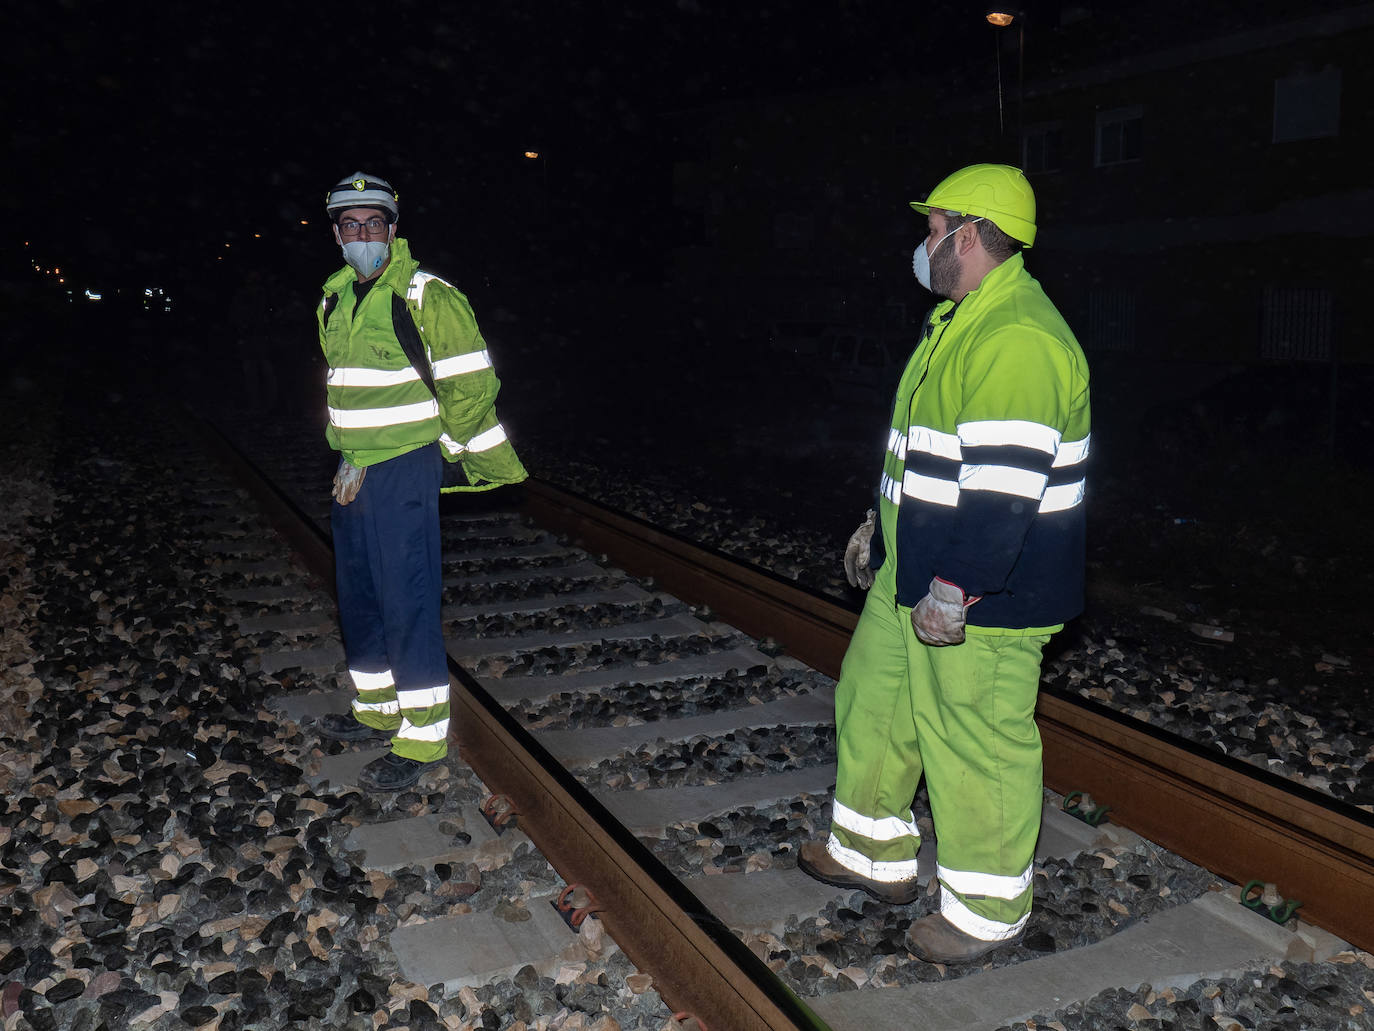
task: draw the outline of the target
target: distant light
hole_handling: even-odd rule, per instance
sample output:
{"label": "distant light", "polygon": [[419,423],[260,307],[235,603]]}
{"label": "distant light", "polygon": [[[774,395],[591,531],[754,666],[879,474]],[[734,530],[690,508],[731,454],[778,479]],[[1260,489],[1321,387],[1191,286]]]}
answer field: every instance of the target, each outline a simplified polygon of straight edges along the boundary
{"label": "distant light", "polygon": [[65,283],[65,278],[61,277],[59,277],[59,283]]}
{"label": "distant light", "polygon": [[304,226],[310,224],[308,219],[301,219],[300,224]]}
{"label": "distant light", "polygon": [[540,154],[538,151],[528,150],[524,152],[525,158],[533,160],[539,158]]}
{"label": "distant light", "polygon": [[253,234],[254,238],[261,238],[261,234],[259,233],[255,233]]}
{"label": "distant light", "polygon": [[225,249],[226,248],[232,247],[230,243],[226,242],[224,245]]}
{"label": "distant light", "polygon": [[53,270],[54,274],[60,274],[61,269],[55,267]]}
{"label": "distant light", "polygon": [[88,288],[85,292],[85,296],[92,301],[98,301],[102,300],[102,294],[93,291]]}
{"label": "distant light", "polygon": [[1004,28],[1012,24],[1015,19],[1015,14],[1011,12],[993,10],[986,13],[986,20],[995,27]]}

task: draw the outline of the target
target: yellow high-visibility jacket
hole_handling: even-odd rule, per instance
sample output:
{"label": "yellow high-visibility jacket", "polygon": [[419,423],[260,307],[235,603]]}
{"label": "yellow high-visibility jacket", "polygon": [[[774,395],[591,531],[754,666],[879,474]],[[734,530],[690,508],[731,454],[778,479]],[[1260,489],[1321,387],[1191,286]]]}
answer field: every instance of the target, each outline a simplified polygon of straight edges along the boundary
{"label": "yellow high-visibility jacket", "polygon": [[[367,467],[440,440],[449,462],[461,462],[464,483],[448,486],[444,490],[482,490],[523,480],[528,476],[496,415],[495,402],[500,384],[466,296],[447,282],[420,271],[403,238],[392,240],[388,267],[358,302],[355,292],[356,274],[347,265],[327,279],[317,317],[321,345],[327,362],[328,443],[357,467]],[[436,393],[431,393],[398,341],[393,322],[393,295],[406,300],[430,359]]]}
{"label": "yellow high-visibility jacket", "polygon": [[979,286],[956,303],[947,299],[933,309],[898,387],[880,487],[881,535],[875,534],[873,565],[896,558],[897,605],[914,606],[924,597],[935,575],[980,598],[967,613],[969,629],[1039,630],[1065,622],[1083,609],[1085,476],[1090,440],[1089,376],[1085,357],[1065,321],[1016,253],[987,274]]}

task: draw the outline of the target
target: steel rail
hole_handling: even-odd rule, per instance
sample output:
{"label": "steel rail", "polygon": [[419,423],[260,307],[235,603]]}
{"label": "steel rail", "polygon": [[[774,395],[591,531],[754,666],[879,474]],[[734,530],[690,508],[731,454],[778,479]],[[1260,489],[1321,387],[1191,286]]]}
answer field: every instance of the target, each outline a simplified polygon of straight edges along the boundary
{"label": "steel rail", "polygon": [[[1366,950],[1374,950],[1374,817],[1249,765],[1222,756],[1076,697],[1041,691],[1036,716],[1044,746],[1045,783],[1062,794],[1082,790],[1109,807],[1112,820],[1237,884],[1259,879],[1274,884],[1286,898],[1301,900],[1301,917]],[[789,653],[831,677],[836,677],[858,614],[771,574],[549,484],[532,482],[525,489],[525,510],[537,524],[563,533],[591,551],[604,553],[631,574],[652,577],[685,601],[707,604],[725,621],[756,637],[772,637]]]}
{"label": "steel rail", "polygon": [[[706,1027],[736,1031],[826,1031],[826,1025],[529,734],[464,670],[450,659],[451,742],[488,787],[511,800],[520,827],[567,883],[585,885],[602,904],[598,914],[615,943],[639,969],[649,972],[661,997],[676,1011],[696,1014]],[[216,428],[193,417],[189,419],[203,442],[250,495],[312,573],[334,588],[333,548],[318,527]]]}

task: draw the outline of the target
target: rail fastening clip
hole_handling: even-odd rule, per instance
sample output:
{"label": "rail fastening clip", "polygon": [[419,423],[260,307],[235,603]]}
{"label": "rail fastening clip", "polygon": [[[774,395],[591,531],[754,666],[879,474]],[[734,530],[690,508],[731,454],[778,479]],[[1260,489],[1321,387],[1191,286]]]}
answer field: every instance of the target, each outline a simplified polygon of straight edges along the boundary
{"label": "rail fastening clip", "polygon": [[506,794],[494,794],[483,802],[480,808],[480,812],[498,836],[515,823],[518,813],[512,801]]}
{"label": "rail fastening clip", "polygon": [[1248,882],[1242,889],[1240,897],[1241,904],[1281,925],[1286,923],[1291,919],[1302,904],[1299,900],[1285,900],[1280,898],[1279,902],[1269,908],[1264,905],[1265,884],[1262,880],[1256,879]]}
{"label": "rail fastening clip", "polygon": [[551,904],[573,931],[578,931],[587,917],[603,909],[591,891],[582,884],[569,884]]}
{"label": "rail fastening clip", "polygon": [[1084,791],[1074,791],[1064,797],[1062,804],[1062,808],[1064,812],[1094,827],[1105,821],[1107,814],[1110,810],[1110,806],[1100,805],[1090,809],[1085,809],[1080,802],[1086,796]]}

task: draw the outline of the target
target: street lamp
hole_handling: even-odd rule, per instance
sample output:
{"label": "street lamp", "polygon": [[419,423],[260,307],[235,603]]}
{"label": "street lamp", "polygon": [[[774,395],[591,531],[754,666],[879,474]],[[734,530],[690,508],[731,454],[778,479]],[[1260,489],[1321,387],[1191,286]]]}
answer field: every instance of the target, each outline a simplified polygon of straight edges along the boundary
{"label": "street lamp", "polygon": [[536,161],[540,162],[541,178],[545,192],[547,192],[547,160],[545,155],[540,151],[531,149],[523,152],[524,158],[530,161]]}
{"label": "street lamp", "polygon": [[532,148],[522,152],[525,162],[537,162],[540,176],[539,201],[536,207],[538,233],[531,236],[527,247],[535,256],[541,278],[536,299],[533,305],[536,323],[542,326],[548,313],[547,296],[552,286],[552,265],[551,200],[549,195],[547,169],[548,163],[547,152]]}
{"label": "street lamp", "polygon": [[1001,42],[1000,31],[1016,23],[1018,28],[1018,151],[1020,147],[1020,138],[1023,130],[1024,33],[1026,18],[1024,11],[1005,7],[995,6],[988,9],[985,15],[986,21],[999,31],[995,36],[999,121],[999,139],[1004,138],[1003,96],[1001,74]]}

